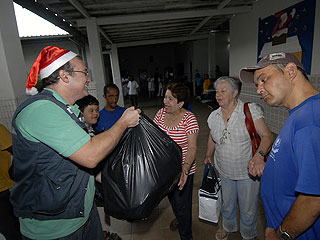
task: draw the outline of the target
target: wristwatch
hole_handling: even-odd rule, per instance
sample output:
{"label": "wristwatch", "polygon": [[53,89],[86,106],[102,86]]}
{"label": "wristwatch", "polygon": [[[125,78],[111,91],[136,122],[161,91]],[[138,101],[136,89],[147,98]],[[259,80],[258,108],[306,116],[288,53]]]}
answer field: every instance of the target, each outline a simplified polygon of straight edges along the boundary
{"label": "wristwatch", "polygon": [[267,154],[262,151],[260,149],[258,153],[262,156],[265,157],[266,155]]}
{"label": "wristwatch", "polygon": [[282,228],[280,224],[279,229],[281,239],[286,240],[293,240],[293,239],[290,235],[290,234],[282,230]]}

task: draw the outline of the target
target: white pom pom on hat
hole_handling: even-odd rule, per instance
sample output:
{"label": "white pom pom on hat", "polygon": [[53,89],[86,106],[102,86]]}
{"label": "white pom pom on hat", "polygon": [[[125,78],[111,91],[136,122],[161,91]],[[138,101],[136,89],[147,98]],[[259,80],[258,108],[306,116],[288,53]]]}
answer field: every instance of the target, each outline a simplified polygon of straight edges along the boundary
{"label": "white pom pom on hat", "polygon": [[38,93],[37,89],[35,87],[37,83],[38,77],[39,75],[41,80],[42,79],[47,77],[66,63],[78,55],[73,52],[56,46],[47,46],[41,51],[33,65],[28,76],[26,86],[26,94],[30,95],[34,95]]}

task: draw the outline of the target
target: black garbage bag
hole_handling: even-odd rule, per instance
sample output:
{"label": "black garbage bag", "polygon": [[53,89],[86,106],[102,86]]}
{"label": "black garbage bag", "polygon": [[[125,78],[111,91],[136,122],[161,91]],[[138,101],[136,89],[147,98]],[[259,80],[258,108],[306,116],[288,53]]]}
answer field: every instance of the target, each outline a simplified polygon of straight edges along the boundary
{"label": "black garbage bag", "polygon": [[102,171],[102,185],[104,201],[104,209],[106,213],[118,219],[131,220],[138,220],[148,218],[153,210],[159,203],[173,188],[176,184],[181,171],[182,151],[179,145],[177,144],[150,119],[145,114],[141,113],[141,117],[140,124],[136,127],[127,129],[117,146],[106,159],[104,167]]}

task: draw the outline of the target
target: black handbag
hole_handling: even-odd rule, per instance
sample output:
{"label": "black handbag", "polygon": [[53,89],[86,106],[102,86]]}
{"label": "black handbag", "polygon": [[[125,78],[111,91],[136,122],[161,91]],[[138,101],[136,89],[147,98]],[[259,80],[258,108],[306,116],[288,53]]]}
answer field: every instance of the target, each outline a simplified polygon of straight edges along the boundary
{"label": "black handbag", "polygon": [[[201,186],[198,192],[199,202],[199,217],[200,219],[216,223],[219,221],[220,210],[221,206],[221,185],[220,180],[217,176],[213,167],[211,164],[207,163],[205,166],[202,182]],[[208,175],[210,171],[211,176]]]}

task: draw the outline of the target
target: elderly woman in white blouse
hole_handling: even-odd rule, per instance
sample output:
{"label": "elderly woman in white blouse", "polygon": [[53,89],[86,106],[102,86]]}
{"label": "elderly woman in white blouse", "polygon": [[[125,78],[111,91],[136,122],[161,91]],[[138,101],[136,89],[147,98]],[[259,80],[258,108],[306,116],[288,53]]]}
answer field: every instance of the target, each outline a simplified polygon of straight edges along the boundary
{"label": "elderly woman in white blouse", "polygon": [[[241,89],[241,82],[237,79],[229,77],[219,77],[214,84],[216,91],[216,99],[220,107],[209,115],[207,122],[210,129],[207,150],[205,158],[205,163],[210,163],[214,165],[218,172],[221,179],[222,191],[222,207],[221,211],[222,217],[222,227],[218,229],[215,236],[217,240],[227,240],[229,233],[238,231],[237,218],[237,201],[239,205],[240,215],[240,232],[243,239],[254,239],[257,235],[257,207],[260,183],[257,179],[251,176],[262,176],[265,163],[263,155],[269,151],[273,140],[273,135],[265,123],[263,116],[263,111],[261,107],[254,103],[250,103],[249,107],[254,123],[256,129],[261,138],[261,142],[256,154],[252,156],[251,140],[245,123],[244,104],[238,97]],[[211,160],[214,155],[214,162]]]}

